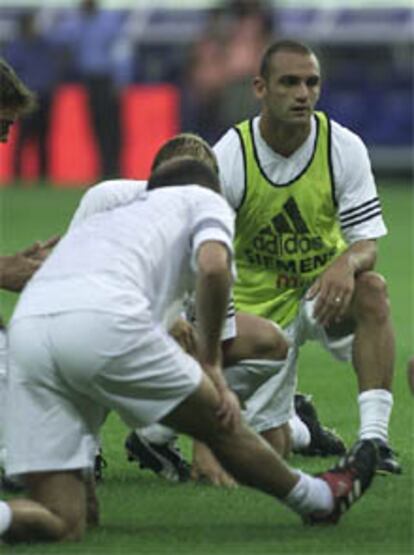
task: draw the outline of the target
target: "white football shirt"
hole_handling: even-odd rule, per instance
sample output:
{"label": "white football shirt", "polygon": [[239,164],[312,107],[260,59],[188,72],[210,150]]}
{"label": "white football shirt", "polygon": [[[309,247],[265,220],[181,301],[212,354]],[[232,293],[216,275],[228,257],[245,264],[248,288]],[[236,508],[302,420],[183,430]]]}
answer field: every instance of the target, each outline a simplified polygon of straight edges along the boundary
{"label": "white football shirt", "polygon": [[145,190],[147,186],[147,181],[127,179],[115,179],[101,182],[89,188],[83,196],[78,207],[73,216],[69,226],[69,229],[77,225],[86,218],[94,214],[115,208],[133,201],[139,193]]}
{"label": "white football shirt", "polygon": [[22,294],[12,320],[28,316],[80,310],[102,311],[134,317],[149,310],[153,321],[163,323],[167,326],[179,315],[185,295],[193,290],[196,270],[196,252],[205,241],[218,241],[224,244],[231,254],[234,225],[234,216],[226,201],[219,195],[196,185],[182,187],[171,187],[135,193],[134,198],[130,203],[96,213],[73,225],[29,283]]}
{"label": "white football shirt", "polygon": [[[331,148],[331,156],[336,198],[338,206],[338,217],[345,241],[349,244],[365,239],[375,239],[385,235],[387,231],[382,216],[382,212],[367,150],[361,139],[350,130],[331,120],[332,125]],[[311,124],[311,133],[305,142],[288,158],[282,156],[272,150],[262,138],[259,127],[260,115],[253,119],[254,140],[259,161],[263,171],[270,181],[282,185],[292,180],[303,172],[312,156],[316,139],[316,123],[313,117]],[[238,133],[233,129],[229,129],[213,148],[218,160],[222,190],[230,205],[237,211],[243,197],[245,182],[243,154]]]}
{"label": "white football shirt", "polygon": [[[115,208],[129,203],[133,201],[139,193],[145,190],[147,186],[147,181],[139,180],[116,179],[102,182],[88,189],[82,198],[78,207],[70,223],[70,229],[76,226],[86,218],[94,214]],[[235,310],[233,299],[230,298],[225,322],[224,322],[221,336],[223,341],[230,339],[236,336]],[[194,299],[192,295],[185,301],[185,310],[182,316],[188,319],[191,323],[195,323],[195,314]],[[232,270],[235,275],[235,266],[233,265]],[[174,308],[170,312],[175,313]]]}

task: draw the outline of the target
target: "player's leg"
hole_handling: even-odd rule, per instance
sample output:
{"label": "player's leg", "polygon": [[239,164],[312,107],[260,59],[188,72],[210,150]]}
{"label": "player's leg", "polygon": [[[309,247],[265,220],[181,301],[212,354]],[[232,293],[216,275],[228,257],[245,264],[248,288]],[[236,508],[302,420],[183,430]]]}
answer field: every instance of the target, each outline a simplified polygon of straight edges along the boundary
{"label": "player's leg", "polygon": [[[291,403],[285,400],[281,403],[277,392],[278,386],[273,387],[275,376],[278,384],[285,379],[278,376],[285,369],[288,350],[288,343],[280,329],[271,322],[259,317],[243,313],[236,313],[237,335],[223,343],[223,352],[224,364],[231,364],[223,370],[230,389],[237,395],[243,409],[243,413],[250,426],[259,433],[275,451],[286,457],[290,451],[290,436],[287,424],[290,413]],[[216,457],[207,447],[195,443],[193,451],[193,475],[216,485],[234,485],[234,480],[220,465]],[[245,358],[250,356],[258,358]]]}
{"label": "player's leg", "polygon": [[[219,403],[218,393],[209,379],[203,375],[201,384],[194,393],[189,396],[167,416],[163,418],[162,422],[207,444],[213,451],[227,470],[241,483],[257,487],[266,491],[275,491],[278,497],[285,497],[298,481],[297,477],[274,452],[267,443],[248,429],[244,423],[240,424],[235,431],[228,431],[221,426],[216,414]],[[269,472],[269,461],[278,460],[278,472]],[[258,476],[254,477],[257,472]]]}
{"label": "player's leg", "polygon": [[[229,387],[237,396],[241,404],[244,417],[250,426],[265,439],[268,444],[283,457],[289,456],[290,435],[287,423],[290,417],[295,381],[295,377],[291,379],[290,370],[284,362],[278,365],[275,361],[254,360],[244,361],[223,371]],[[232,481],[227,479],[225,471],[221,469],[214,455],[208,452],[208,448],[201,449],[196,445],[193,451],[193,475],[200,475],[207,481],[223,485]]]}
{"label": "player's leg", "polygon": [[[173,482],[185,482],[191,478],[191,466],[181,452],[178,443],[178,436],[175,431],[165,426],[156,423],[151,425],[133,430],[129,433],[125,441],[125,447],[128,460],[137,463],[141,469],[149,469],[159,476]],[[196,339],[194,327],[186,320],[178,318],[169,331],[170,336],[179,344],[184,351],[192,356],[196,357]]]}
{"label": "player's leg", "polygon": [[236,322],[237,335],[223,342],[222,348],[223,354],[223,366],[228,367],[233,366],[242,360],[249,359],[258,359],[278,361],[282,361],[286,359],[289,346],[289,341],[280,328],[270,321],[252,314],[240,312],[236,312],[235,322]]}
{"label": "player's leg", "polygon": [[353,348],[353,363],[357,372],[360,391],[379,389],[390,391],[394,372],[395,350],[395,340],[390,311],[390,304],[385,280],[382,276],[373,272],[365,272],[356,278],[355,292],[352,303],[352,309],[356,324]]}
{"label": "player's leg", "polygon": [[375,272],[365,272],[356,277],[355,289],[349,312],[340,323],[331,325],[325,330],[328,348],[337,358],[351,360],[357,375],[359,391],[358,401],[360,416],[359,439],[375,439],[379,448],[379,456],[378,471],[386,473],[401,473],[401,467],[388,443],[388,431],[393,402],[391,388],[394,370],[395,348],[394,332],[391,320],[389,301],[385,279]]}
{"label": "player's leg", "polygon": [[[281,330],[271,322],[253,315],[237,312],[235,321],[233,316],[226,319],[225,339],[222,344],[224,365],[230,367],[226,372],[226,378],[241,400],[245,400],[270,377],[280,371],[287,355],[288,343]],[[157,474],[171,481],[187,481],[190,477],[191,467],[180,452],[176,444],[177,433],[158,424],[130,432],[125,443],[129,460],[137,461],[141,468],[149,468]],[[193,452],[193,477],[200,475],[205,479],[217,484],[216,475],[224,476],[224,482],[231,482],[215,462],[214,455],[205,448],[195,444]],[[285,426],[275,426],[271,422],[263,432],[263,436],[279,452],[287,456],[290,450],[290,440]],[[195,338],[188,338],[190,332],[188,323],[182,322],[175,333],[170,333],[186,352],[194,355],[194,349],[187,348],[195,343]],[[241,364],[235,364],[242,359],[253,359],[243,360]]]}
{"label": "player's leg", "polygon": [[26,474],[24,479],[30,498],[10,500],[7,504],[11,510],[11,523],[3,537],[7,542],[80,540],[84,534],[86,526],[86,496],[84,482],[80,472],[54,472]]}
{"label": "player's leg", "polygon": [[[286,362],[289,346],[289,341],[280,328],[272,322],[258,316],[242,312],[236,312],[236,321],[237,335],[223,343],[223,363],[226,368],[225,372],[226,378],[231,388],[237,395],[243,406],[264,383],[280,372]],[[273,417],[267,417],[258,429],[254,420],[246,414],[248,422],[282,456],[288,456],[290,449],[290,437],[287,431],[287,422],[275,422]]]}
{"label": "player's leg", "polygon": [[[291,371],[292,362],[287,361],[289,343],[281,329],[272,322],[254,315],[238,312],[235,321],[229,317],[226,321],[226,331],[229,339],[223,341],[223,355],[226,378],[232,390],[236,393],[246,409],[245,413],[248,423],[266,439],[274,449],[285,457],[289,455],[293,443],[293,449],[310,454],[342,454],[345,449],[342,441],[329,430],[321,426],[316,412],[308,398],[299,395],[295,398],[304,400],[297,406],[303,421],[295,414],[292,400],[294,392],[294,376],[292,382]],[[131,432],[126,440],[126,448],[129,460],[137,461],[141,468],[149,468],[159,475],[173,481],[186,481],[190,475],[190,466],[177,448],[174,432],[158,425]],[[196,445],[193,452],[193,476],[201,475],[208,480],[210,474],[212,483],[217,483],[217,476],[225,476],[223,483],[228,481],[223,470],[216,465],[214,455]],[[182,346],[193,343],[193,341],[179,341]]]}
{"label": "player's leg", "polygon": [[[55,361],[57,357],[56,346],[60,343],[59,334],[63,338],[68,337],[75,328],[71,320],[68,327],[62,326],[59,318],[29,318],[13,323],[9,337],[10,349],[8,389],[7,419],[6,440],[7,451],[6,468],[8,473],[23,476],[29,498],[14,500],[6,504],[9,509],[10,522],[0,522],[0,528],[8,541],[19,542],[77,540],[83,536],[87,524],[95,524],[98,520],[98,508],[92,482],[88,487],[83,469],[88,469],[91,481],[96,442],[92,429],[97,431],[106,413],[105,409],[95,411],[93,400],[76,391],[72,398],[66,379],[62,381],[63,363],[56,374]],[[66,351],[67,358],[77,359],[70,344]],[[7,508],[3,505],[0,514],[7,514]],[[56,336],[51,339],[52,332]]]}
{"label": "player's leg", "polygon": [[[284,401],[280,399],[281,378],[273,378],[276,374],[293,371],[284,368],[296,363],[288,359],[289,346],[295,343],[294,324],[285,332],[273,322],[257,316],[241,312],[236,312],[237,336],[223,344],[224,365],[236,364],[233,368],[226,369],[226,374],[230,379],[231,387],[246,400],[248,396],[252,397],[249,403],[251,415],[247,414],[248,423],[257,431],[283,456],[288,456],[291,450],[306,455],[342,455],[345,451],[345,446],[341,438],[332,430],[322,425],[310,396],[295,393],[293,403],[282,419],[281,412]],[[267,385],[264,392],[255,393],[267,379]],[[297,353],[290,352],[289,357],[297,358]],[[256,421],[259,416],[260,422]]]}
{"label": "player's leg", "polygon": [[239,399],[242,407],[244,416],[249,425],[258,433],[282,456],[287,457],[290,451],[290,431],[288,425],[292,412],[292,403],[295,387],[295,365],[291,363],[291,356],[288,361],[281,362],[260,360],[242,361],[237,365],[223,370],[230,388],[235,392]]}
{"label": "player's leg", "polygon": [[361,487],[363,492],[368,486],[375,471],[376,459],[376,449],[369,441],[359,447],[344,464],[343,468],[317,478],[293,471],[263,439],[249,428],[243,421],[233,431],[222,427],[216,413],[219,401],[217,392],[209,379],[204,375],[198,389],[188,397],[163,419],[164,423],[182,432],[190,435],[209,446],[225,469],[240,483],[257,489],[276,497],[302,515],[318,515],[325,521],[341,516],[339,507],[345,508],[338,498],[345,495],[339,492],[338,483],[340,480],[347,491],[346,498],[349,505]]}
{"label": "player's leg", "polygon": [[352,306],[353,315],[356,323],[353,347],[353,365],[357,374],[360,394],[358,399],[360,411],[361,424],[359,434],[360,439],[371,438],[377,438],[380,452],[379,470],[388,473],[401,473],[401,467],[388,444],[388,431],[393,402],[393,398],[391,390],[394,371],[395,355],[395,340],[390,311],[390,304],[385,279],[380,275],[373,272],[365,272],[357,277]]}
{"label": "player's leg", "polygon": [[193,442],[193,452],[192,459],[191,476],[193,480],[198,481],[216,486],[229,487],[237,487],[237,483],[234,477],[227,472],[222,466],[215,455],[206,444],[194,439]]}
{"label": "player's leg", "polygon": [[[330,520],[335,519],[360,496],[370,483],[376,467],[376,449],[370,441],[356,447],[340,468],[316,478],[292,471],[267,443],[241,421],[232,429],[224,428],[217,413],[220,403],[218,392],[195,360],[180,349],[177,345],[160,327],[152,328],[143,320],[136,330],[130,319],[122,334],[117,334],[122,322],[118,323],[111,318],[106,325],[115,327],[114,338],[109,335],[104,344],[117,340],[118,355],[115,360],[107,361],[99,375],[99,391],[95,391],[104,405],[116,410],[127,424],[135,427],[146,422],[159,421],[208,445],[225,469],[239,482],[261,490],[278,498],[303,515],[314,515],[315,511]],[[86,342],[90,345],[90,333]]]}
{"label": "player's leg", "polygon": [[290,423],[286,423],[278,427],[265,430],[260,434],[273,448],[277,452],[284,458],[288,458],[291,451],[291,436],[289,424]]}

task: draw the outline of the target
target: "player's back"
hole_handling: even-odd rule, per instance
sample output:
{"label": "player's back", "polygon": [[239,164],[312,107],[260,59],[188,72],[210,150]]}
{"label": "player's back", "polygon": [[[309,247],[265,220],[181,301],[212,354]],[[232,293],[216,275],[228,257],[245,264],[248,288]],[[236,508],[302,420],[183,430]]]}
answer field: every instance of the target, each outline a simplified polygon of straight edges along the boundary
{"label": "player's back", "polygon": [[229,218],[229,212],[224,200],[212,192],[196,186],[162,188],[150,192],[144,191],[132,202],[123,206],[91,216],[69,231],[43,266],[36,274],[24,292],[14,317],[78,310],[95,310],[135,316],[137,310],[150,309],[155,320],[161,321],[167,308],[189,290],[194,280],[191,269],[192,237],[203,220]]}

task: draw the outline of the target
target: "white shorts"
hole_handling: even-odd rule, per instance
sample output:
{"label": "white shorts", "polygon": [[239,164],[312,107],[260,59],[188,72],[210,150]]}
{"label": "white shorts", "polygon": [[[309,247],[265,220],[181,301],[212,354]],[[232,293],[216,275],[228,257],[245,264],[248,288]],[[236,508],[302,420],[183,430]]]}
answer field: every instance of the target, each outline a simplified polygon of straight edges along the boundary
{"label": "white shorts", "polygon": [[238,396],[242,403],[244,417],[249,425],[258,433],[281,425],[288,420],[292,409],[291,399],[284,393],[290,389],[295,389],[295,374],[289,371],[292,361],[291,357],[294,351],[290,349],[286,361],[256,360],[250,360],[242,361],[233,367],[225,369],[225,375],[230,387]]}
{"label": "white shorts", "polygon": [[293,414],[293,403],[297,382],[297,362],[300,347],[308,340],[316,340],[339,361],[352,361],[352,346],[354,335],[350,335],[333,339],[328,336],[324,327],[318,324],[312,316],[315,300],[309,301],[302,300],[298,314],[295,319],[284,331],[291,345],[285,364],[278,374],[273,376],[254,393],[246,403],[246,418],[250,425],[259,432],[276,427],[288,422]]}
{"label": "white shorts", "polygon": [[56,315],[25,318],[13,323],[9,331],[10,361],[7,414],[6,444],[7,450],[6,468],[8,474],[18,474],[36,471],[63,470],[93,467],[98,432],[110,410],[116,410],[128,427],[135,428],[156,422],[168,414],[197,388],[201,381],[202,370],[195,360],[183,352],[161,327],[154,327],[149,316],[135,319],[97,312],[76,312]]}

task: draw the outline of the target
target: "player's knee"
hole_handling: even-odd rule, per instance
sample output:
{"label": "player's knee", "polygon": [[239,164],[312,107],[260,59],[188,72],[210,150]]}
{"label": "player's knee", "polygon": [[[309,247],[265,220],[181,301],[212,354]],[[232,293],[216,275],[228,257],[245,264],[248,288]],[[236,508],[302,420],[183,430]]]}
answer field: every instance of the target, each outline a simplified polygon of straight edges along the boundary
{"label": "player's knee", "polygon": [[225,366],[230,366],[235,364],[241,360],[248,359],[284,360],[286,358],[289,346],[288,341],[281,329],[272,322],[263,318],[253,315],[237,311],[236,315],[237,333],[237,337],[223,344],[223,353]]}
{"label": "player's knee", "polygon": [[271,322],[266,322],[266,325],[262,329],[260,334],[256,337],[255,350],[255,356],[250,358],[252,358],[275,360],[284,360],[287,356],[289,345],[287,339],[282,332]]}
{"label": "player's knee", "polygon": [[378,321],[384,321],[389,317],[390,307],[386,281],[380,274],[373,272],[364,272],[357,277],[356,283],[355,304],[357,315],[361,318],[369,318]]}
{"label": "player's knee", "polygon": [[219,406],[219,396],[217,391],[211,380],[204,373],[201,382],[194,392],[193,392],[160,421],[162,424],[172,428],[178,432],[186,434],[203,443],[209,444],[209,435],[213,436],[218,432],[220,425],[217,413]]}

